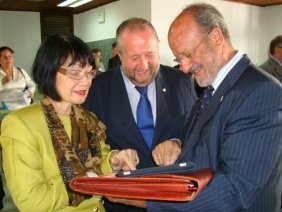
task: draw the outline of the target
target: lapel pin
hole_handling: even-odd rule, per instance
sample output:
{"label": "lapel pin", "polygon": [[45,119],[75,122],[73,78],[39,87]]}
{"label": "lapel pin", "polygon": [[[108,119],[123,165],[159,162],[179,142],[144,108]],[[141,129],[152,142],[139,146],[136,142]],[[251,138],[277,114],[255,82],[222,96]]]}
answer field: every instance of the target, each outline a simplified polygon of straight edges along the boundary
{"label": "lapel pin", "polygon": [[220,100],[220,102],[222,102],[224,98],[224,96],[222,96]]}
{"label": "lapel pin", "polygon": [[162,92],[166,92],[166,88],[161,89],[164,91]]}

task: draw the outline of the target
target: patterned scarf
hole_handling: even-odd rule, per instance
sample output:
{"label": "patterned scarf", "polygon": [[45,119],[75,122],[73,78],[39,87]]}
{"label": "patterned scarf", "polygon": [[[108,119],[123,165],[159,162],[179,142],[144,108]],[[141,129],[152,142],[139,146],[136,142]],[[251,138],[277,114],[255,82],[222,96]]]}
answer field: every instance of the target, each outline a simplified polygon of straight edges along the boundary
{"label": "patterned scarf", "polygon": [[99,121],[95,115],[87,111],[78,105],[73,105],[70,116],[72,132],[71,141],[66,132],[63,123],[60,119],[55,109],[51,103],[46,97],[40,101],[43,108],[45,116],[51,136],[54,149],[57,161],[69,198],[69,204],[73,206],[77,206],[85,199],[91,196],[78,193],[70,189],[69,184],[70,180],[76,177],[86,176],[86,172],[90,171],[95,173],[98,175],[102,175],[101,166],[101,150],[100,141],[106,139],[105,131],[105,127],[103,123]]}

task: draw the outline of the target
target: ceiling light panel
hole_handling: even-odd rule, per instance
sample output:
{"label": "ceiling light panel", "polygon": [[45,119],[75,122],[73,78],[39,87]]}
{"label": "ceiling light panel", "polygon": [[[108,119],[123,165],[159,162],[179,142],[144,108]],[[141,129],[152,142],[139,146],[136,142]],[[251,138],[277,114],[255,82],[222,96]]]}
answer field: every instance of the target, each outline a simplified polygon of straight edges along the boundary
{"label": "ceiling light panel", "polygon": [[56,6],[61,7],[77,7],[81,5],[85,4],[93,0],[66,0]]}

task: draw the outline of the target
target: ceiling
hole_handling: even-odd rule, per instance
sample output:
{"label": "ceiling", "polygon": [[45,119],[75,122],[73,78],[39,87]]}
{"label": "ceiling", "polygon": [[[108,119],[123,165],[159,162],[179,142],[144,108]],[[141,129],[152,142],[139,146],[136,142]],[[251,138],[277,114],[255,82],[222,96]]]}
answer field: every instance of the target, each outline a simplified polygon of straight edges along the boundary
{"label": "ceiling", "polygon": [[272,6],[282,4],[282,0],[226,0],[224,1],[229,1],[234,2],[243,3],[252,5],[264,7],[267,6]]}
{"label": "ceiling", "polygon": [[[94,0],[88,3],[76,8],[65,8],[57,7],[56,5],[63,0],[0,0],[0,10],[21,11],[47,12],[60,12],[75,14],[87,11],[100,6],[111,3],[112,2],[119,1],[117,0]],[[259,6],[270,6],[275,5],[282,4],[282,0],[224,0],[226,1],[237,2],[249,4]]]}
{"label": "ceiling", "polygon": [[0,10],[19,11],[24,11],[45,12],[59,12],[75,14],[87,11],[100,6],[111,3],[112,2],[119,1],[117,0],[94,0],[79,7],[75,8],[57,7],[57,3],[58,4],[63,1],[61,0],[0,0]]}

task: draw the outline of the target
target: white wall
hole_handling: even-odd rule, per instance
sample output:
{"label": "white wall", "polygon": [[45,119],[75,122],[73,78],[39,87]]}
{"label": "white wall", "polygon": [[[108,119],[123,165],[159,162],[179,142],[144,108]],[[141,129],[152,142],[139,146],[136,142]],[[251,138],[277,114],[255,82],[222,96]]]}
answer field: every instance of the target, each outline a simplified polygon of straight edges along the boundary
{"label": "white wall", "polygon": [[[81,38],[86,42],[101,40],[115,37],[115,31],[121,22],[125,20],[130,17],[141,17],[150,20],[151,18],[151,7],[150,0],[121,0],[99,8],[91,10],[81,14],[74,15],[74,28],[75,34]],[[98,23],[98,12],[102,9],[105,13],[105,23]]]}
{"label": "white wall", "polygon": [[[267,50],[270,40],[275,36],[282,33],[282,27],[281,23],[282,17],[282,5],[269,7],[259,7],[219,0],[124,0],[120,0],[80,14],[74,15],[74,33],[86,42],[88,42],[115,37],[115,30],[120,23],[127,18],[135,16],[144,18],[152,22],[160,38],[160,42],[161,61],[163,64],[174,65],[172,60],[173,56],[167,44],[167,32],[171,22],[177,15],[185,5],[191,2],[206,2],[215,5],[223,15],[229,28],[234,47],[243,52],[248,54],[255,64],[261,64],[267,57]],[[0,46],[7,45],[13,48],[16,52],[16,59],[15,64],[24,68],[30,73],[35,54],[41,42],[40,35],[40,14],[32,12],[22,12],[0,11]],[[105,9],[105,23],[98,23],[98,13],[101,8]]]}
{"label": "white wall", "polygon": [[261,46],[260,53],[261,53],[260,57],[261,61],[263,61],[268,57],[267,53],[270,41],[275,37],[278,35],[282,35],[282,21],[281,23],[282,17],[282,5],[278,5],[276,6],[272,6],[263,8],[262,11],[261,27],[259,33],[261,36]]}
{"label": "white wall", "polygon": [[40,14],[35,12],[20,12],[4,11],[0,11],[0,46],[8,46],[12,48],[15,52],[15,66],[19,66],[23,68],[28,72],[31,73],[32,66],[34,59],[36,53],[41,42],[40,21]]}
{"label": "white wall", "polygon": [[[116,28],[123,20],[133,16],[143,17],[152,22],[160,38],[160,49],[161,63],[169,65],[175,65],[173,61],[173,56],[169,48],[167,41],[167,33],[171,22],[188,3],[205,2],[214,5],[223,15],[230,31],[231,39],[234,47],[242,52],[247,54],[255,64],[261,64],[267,57],[267,50],[269,42],[275,35],[282,34],[281,25],[278,21],[282,19],[281,6],[265,7],[260,7],[249,5],[218,0],[189,0],[191,1],[183,0],[121,0],[99,8],[74,16],[75,34],[87,42],[110,38],[114,37]],[[98,23],[98,12],[103,7],[105,11],[105,23]]]}
{"label": "white wall", "polygon": [[[152,6],[152,17],[151,21],[158,33],[161,41],[160,50],[161,58],[161,62],[165,64],[174,65],[173,58],[167,42],[167,34],[170,24],[173,20],[188,3],[205,2],[214,5],[222,14],[229,29],[232,43],[235,48],[246,54],[251,58],[252,62],[259,65],[268,57],[267,54],[269,43],[275,36],[282,35],[282,26],[281,22],[282,18],[282,5],[267,7],[260,7],[238,3],[228,2],[220,0],[190,0],[189,2],[186,0],[165,0],[165,5],[163,0],[151,0]],[[163,7],[158,6],[163,4]]]}
{"label": "white wall", "polygon": [[[191,3],[203,2],[211,4],[217,8],[222,14],[224,18],[229,29],[232,43],[234,47],[244,53],[248,53],[249,57],[253,60],[254,63],[258,63],[259,59],[258,53],[260,37],[256,35],[258,35],[261,29],[260,24],[260,9],[259,7],[229,2],[218,0],[190,0]],[[161,46],[161,54],[162,62],[166,64],[175,65],[172,54],[170,51],[167,40],[167,34],[170,24],[173,20],[187,4],[187,0],[177,0],[177,4],[175,4],[175,0],[167,0],[164,8],[158,10],[160,4],[164,1],[161,0],[152,0],[152,22],[159,34],[162,43]]]}

